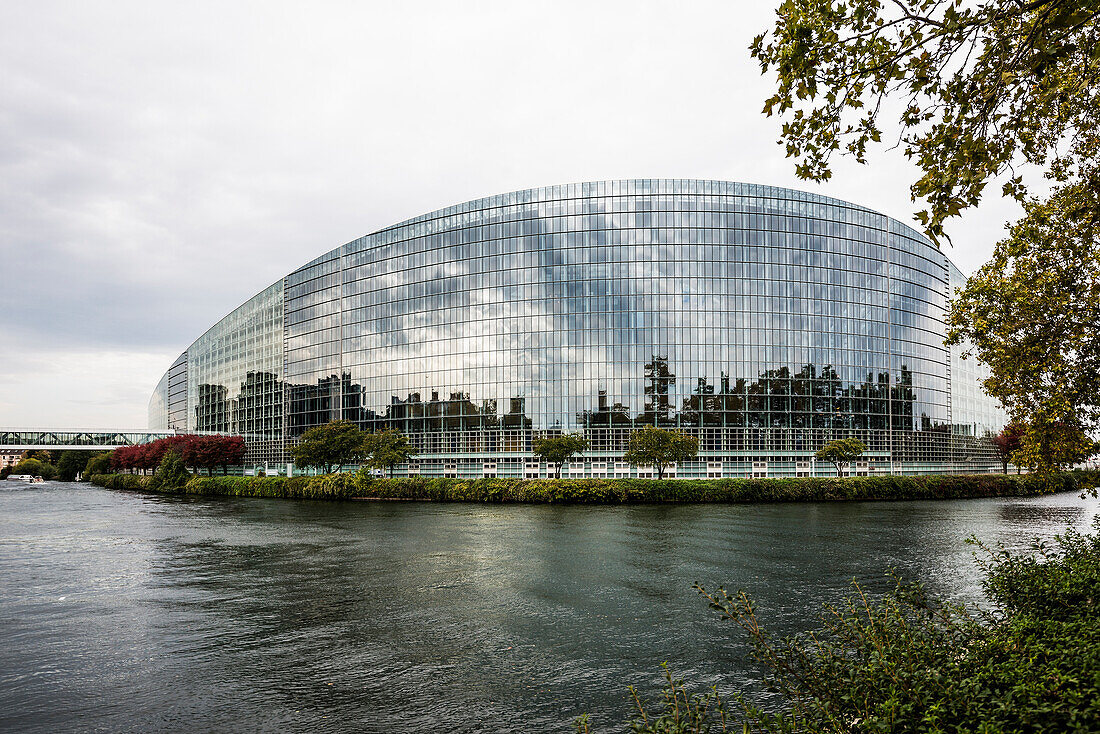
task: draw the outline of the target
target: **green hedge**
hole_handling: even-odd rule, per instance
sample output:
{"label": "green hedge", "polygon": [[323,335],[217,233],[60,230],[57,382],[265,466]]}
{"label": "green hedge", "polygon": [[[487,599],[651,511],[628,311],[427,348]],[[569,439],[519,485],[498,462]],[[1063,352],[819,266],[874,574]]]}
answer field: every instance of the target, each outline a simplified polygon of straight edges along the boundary
{"label": "green hedge", "polygon": [[1069,472],[1050,476],[989,474],[831,478],[675,480],[627,479],[567,479],[557,480],[409,478],[371,479],[365,472],[311,477],[193,477],[182,487],[170,489],[156,487],[152,477],[125,475],[96,475],[90,481],[105,488],[169,492],[181,494],[336,500],[359,498],[500,503],[505,502],[565,504],[709,503],[797,502],[816,501],[863,500],[947,499],[1004,496],[1029,496],[1052,492],[1085,490],[1100,485],[1100,472]]}

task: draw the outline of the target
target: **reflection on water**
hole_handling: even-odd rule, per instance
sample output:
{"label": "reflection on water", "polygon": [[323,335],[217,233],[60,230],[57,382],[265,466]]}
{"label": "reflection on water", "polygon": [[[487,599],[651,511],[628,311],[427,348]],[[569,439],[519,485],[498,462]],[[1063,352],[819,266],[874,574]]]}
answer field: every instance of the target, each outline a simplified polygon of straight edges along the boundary
{"label": "reflection on water", "polygon": [[1028,504],[1007,504],[999,508],[999,518],[1008,526],[1015,526],[1024,530],[1038,524],[1050,524],[1064,526],[1077,526],[1082,524],[1082,520],[1087,513],[1084,505],[1070,505]]}
{"label": "reflection on water", "polygon": [[761,616],[782,634],[812,627],[821,603],[835,599],[854,578],[881,590],[889,567],[954,599],[976,601],[981,593],[967,535],[1016,547],[1072,526],[1085,529],[1100,510],[1100,503],[1075,496],[946,502],[584,508],[367,503],[339,504],[164,498],[55,484],[0,489],[0,729],[148,731],[202,730],[357,731],[520,731],[558,729],[583,710],[605,722],[620,721],[627,711],[626,684],[655,682],[662,660],[699,683],[737,689],[750,681],[741,640],[701,604],[690,584],[746,589],[759,600]]}

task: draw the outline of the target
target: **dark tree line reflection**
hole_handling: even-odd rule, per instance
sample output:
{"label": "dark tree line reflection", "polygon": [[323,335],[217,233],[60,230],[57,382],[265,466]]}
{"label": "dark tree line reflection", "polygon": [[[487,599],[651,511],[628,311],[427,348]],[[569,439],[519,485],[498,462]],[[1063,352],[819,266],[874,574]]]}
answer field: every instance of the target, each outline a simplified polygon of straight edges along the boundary
{"label": "dark tree line reflection", "polygon": [[323,377],[314,384],[286,384],[283,392],[276,374],[250,371],[234,399],[225,385],[198,385],[195,429],[277,437],[283,431],[284,401],[286,437],[295,438],[308,428],[339,418],[352,421],[369,431],[392,428],[410,436],[422,452],[465,452],[529,451],[532,439],[542,434],[578,430],[584,432],[594,450],[622,451],[633,428],[648,425],[678,429],[698,436],[701,450],[809,450],[836,436],[857,435],[874,450],[926,454],[937,435],[950,434],[950,427],[919,412],[912,371],[903,366],[895,381],[887,372],[870,373],[859,383],[844,383],[833,366],[806,364],[795,372],[786,366],[766,370],[753,380],[721,373],[716,381],[700,376],[686,398],[675,399],[673,389],[678,379],[665,356],[655,355],[643,368],[641,410],[634,410],[600,390],[592,398],[592,407],[576,414],[576,424],[536,427],[524,396],[512,396],[502,406],[497,399],[472,400],[469,392],[412,392],[403,397],[395,395],[384,409],[364,404],[365,389],[346,374]]}

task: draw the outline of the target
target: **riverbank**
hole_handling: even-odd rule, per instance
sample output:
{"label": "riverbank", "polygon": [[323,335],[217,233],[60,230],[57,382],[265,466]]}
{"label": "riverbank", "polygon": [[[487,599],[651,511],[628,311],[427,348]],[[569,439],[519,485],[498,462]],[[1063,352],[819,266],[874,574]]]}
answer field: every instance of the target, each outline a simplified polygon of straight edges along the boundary
{"label": "riverbank", "polygon": [[949,499],[1027,496],[1092,489],[1100,485],[1100,472],[1074,471],[1048,476],[990,474],[829,478],[673,480],[627,479],[476,479],[420,478],[371,479],[363,474],[335,474],[312,477],[192,477],[182,486],[161,486],[155,477],[120,474],[92,476],[92,483],[105,488],[203,496],[226,496],[323,500],[411,500],[445,502],[561,504],[734,503]]}

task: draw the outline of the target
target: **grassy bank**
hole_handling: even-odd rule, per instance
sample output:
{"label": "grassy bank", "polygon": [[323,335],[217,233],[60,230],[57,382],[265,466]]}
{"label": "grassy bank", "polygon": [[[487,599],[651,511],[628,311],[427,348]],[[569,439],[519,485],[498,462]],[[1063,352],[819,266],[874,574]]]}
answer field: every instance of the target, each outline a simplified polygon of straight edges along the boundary
{"label": "grassy bank", "polygon": [[119,474],[94,476],[91,481],[101,487],[205,496],[229,496],[329,500],[344,500],[360,498],[495,503],[584,504],[695,503],[741,503],[874,500],[946,499],[1010,496],[1031,496],[1053,492],[1085,490],[1100,485],[1099,472],[1068,472],[1044,478],[1030,475],[957,475],[830,478],[678,480],[621,479],[567,479],[557,480],[408,478],[372,479],[363,474],[336,474],[314,477],[192,477],[182,486],[162,486],[155,478]]}

